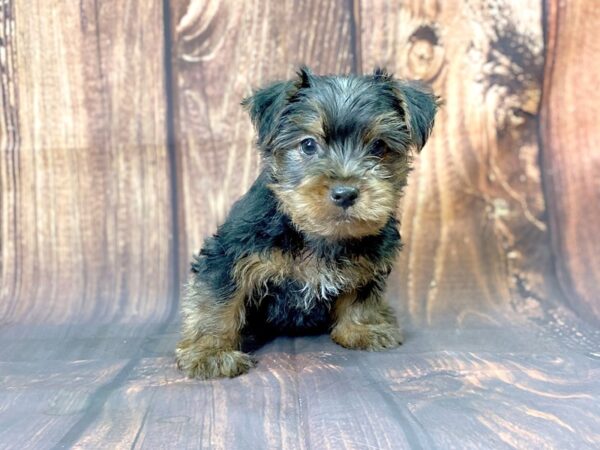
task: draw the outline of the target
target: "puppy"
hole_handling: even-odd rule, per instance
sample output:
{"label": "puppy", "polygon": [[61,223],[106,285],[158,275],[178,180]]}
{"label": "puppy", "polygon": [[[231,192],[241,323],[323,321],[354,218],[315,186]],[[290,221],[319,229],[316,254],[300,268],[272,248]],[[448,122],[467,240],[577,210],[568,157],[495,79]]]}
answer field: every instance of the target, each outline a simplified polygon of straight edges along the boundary
{"label": "puppy", "polygon": [[250,189],[232,208],[226,220],[206,242],[192,264],[192,273],[182,307],[182,338],[176,348],[177,366],[192,378],[232,377],[246,373],[256,362],[245,350],[253,343],[281,334],[293,335],[329,332],[335,342],[346,348],[376,351],[397,347],[402,339],[393,312],[383,297],[386,281],[401,245],[396,212],[411,165],[411,155],[425,145],[433,125],[439,100],[427,89],[414,83],[397,80],[381,69],[368,76],[318,76],[302,67],[294,80],[277,82],[257,91],[243,102],[256,128],[263,164],[261,173]]}

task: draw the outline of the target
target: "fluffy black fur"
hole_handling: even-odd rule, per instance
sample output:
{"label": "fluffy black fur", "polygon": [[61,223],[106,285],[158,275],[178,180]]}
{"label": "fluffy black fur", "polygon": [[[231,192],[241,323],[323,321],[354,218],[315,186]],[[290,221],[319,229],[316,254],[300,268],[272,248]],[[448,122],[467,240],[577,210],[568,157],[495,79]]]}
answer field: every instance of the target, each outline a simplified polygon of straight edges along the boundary
{"label": "fluffy black fur", "polygon": [[[231,271],[237,261],[246,256],[257,253],[264,253],[277,249],[296,255],[311,253],[332,265],[342,259],[350,259],[363,256],[374,262],[393,257],[400,249],[401,243],[396,220],[393,216],[379,234],[356,239],[333,241],[305,235],[294,226],[288,216],[280,211],[274,193],[266,186],[273,180],[269,170],[265,169],[244,196],[234,204],[226,220],[214,235],[206,240],[204,246],[192,263],[192,273],[206,284],[216,296],[215,301],[226,302],[237,289]],[[259,306],[248,311],[247,330],[254,329],[258,323],[272,334],[310,334],[326,331],[330,324],[329,316],[331,299],[320,303],[307,314],[302,309],[293,307],[298,303],[293,297],[299,295],[301,288],[294,280],[287,280],[283,285],[268,284],[265,289],[254,293],[261,298],[260,302],[248,302]],[[380,283],[372,282],[361,288],[359,298],[365,298],[372,289],[382,289],[383,279]]]}
{"label": "fluffy black fur", "polygon": [[257,130],[257,143],[262,155],[263,169],[251,188],[232,208],[226,220],[207,241],[192,263],[192,279],[182,307],[183,316],[182,337],[176,351],[178,366],[192,377],[238,376],[254,364],[250,356],[241,352],[275,335],[315,334],[329,330],[334,341],[347,348],[374,350],[393,348],[401,343],[401,334],[392,310],[383,297],[386,279],[401,244],[395,214],[411,166],[412,150],[420,151],[429,137],[438,104],[437,98],[427,89],[414,83],[397,80],[381,69],[368,76],[316,76],[303,67],[294,80],[275,82],[243,101]]}
{"label": "fluffy black fur", "polygon": [[[207,240],[192,265],[194,275],[203,281],[214,294],[216,302],[226,302],[237,289],[231,271],[237,261],[248,255],[278,249],[294,255],[309,252],[332,264],[341,259],[363,256],[375,262],[384,258],[392,258],[401,246],[395,217],[391,216],[383,229],[378,234],[356,239],[345,239],[334,241],[304,234],[278,206],[278,200],[268,185],[272,183],[296,185],[306,177],[311,168],[290,160],[282,174],[273,175],[270,159],[275,150],[293,147],[305,133],[302,124],[320,114],[325,118],[324,129],[327,143],[349,157],[360,158],[369,150],[361,142],[362,133],[369,122],[383,112],[396,111],[395,122],[388,124],[386,134],[381,136],[392,151],[405,152],[413,144],[419,151],[428,139],[438,102],[434,96],[417,84],[395,80],[383,70],[377,69],[372,76],[356,77],[316,76],[303,66],[295,80],[277,82],[255,92],[253,96],[243,101],[257,130],[259,146],[267,163],[261,174],[247,194],[235,203],[226,221],[218,229],[217,233]],[[281,285],[268,284],[264,290],[254,293],[262,297],[259,308],[250,311],[250,328],[254,320],[263,321],[279,333],[299,333],[326,329],[330,306],[327,302],[322,302],[307,315],[305,311],[293,307],[296,303],[292,298],[301,289],[292,279]],[[359,289],[358,298],[366,298],[372,289],[383,289],[384,280],[376,280]]]}
{"label": "fluffy black fur", "polygon": [[[258,133],[258,144],[265,156],[269,156],[274,149],[287,147],[303,131],[301,125],[307,118],[316,116],[315,105],[318,104],[325,108],[326,117],[331,119],[325,130],[328,143],[338,143],[355,144],[360,141],[360,134],[366,124],[383,111],[395,110],[398,114],[397,126],[390,126],[390,132],[383,137],[393,150],[404,151],[413,144],[419,150],[424,146],[432,130],[434,118],[440,103],[439,99],[425,86],[418,82],[397,80],[382,69],[376,69],[373,75],[360,77],[352,76],[346,77],[320,76],[314,75],[307,67],[302,67],[299,72],[299,80],[279,81],[255,92],[255,94],[241,102],[247,108]],[[363,148],[359,144],[354,148]],[[410,120],[405,121],[406,114]]]}

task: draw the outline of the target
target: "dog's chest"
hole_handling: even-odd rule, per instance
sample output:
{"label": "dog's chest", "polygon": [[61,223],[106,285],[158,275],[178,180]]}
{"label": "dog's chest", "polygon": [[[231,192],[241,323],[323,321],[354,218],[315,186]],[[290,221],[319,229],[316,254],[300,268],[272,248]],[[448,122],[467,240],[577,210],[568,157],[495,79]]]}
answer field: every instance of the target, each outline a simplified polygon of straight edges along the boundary
{"label": "dog's chest", "polygon": [[311,290],[321,297],[327,296],[327,294],[334,295],[340,291],[345,285],[344,279],[338,263],[327,265],[311,255],[302,255],[291,259],[286,276],[290,279],[295,281],[303,285],[305,290]]}
{"label": "dog's chest", "polygon": [[330,312],[333,302],[340,294],[353,288],[355,283],[351,275],[353,271],[353,265],[351,261],[331,261],[327,263],[310,255],[303,255],[295,258],[288,257],[277,273],[265,280],[264,289],[258,307],[259,315],[278,333],[294,334],[326,329],[330,322]]}
{"label": "dog's chest", "polygon": [[310,310],[318,302],[330,301],[344,292],[354,289],[371,276],[363,260],[342,258],[334,260],[326,260],[310,254],[305,254],[291,258],[285,278],[288,285],[295,286],[296,291],[292,297],[298,306],[306,310]]}
{"label": "dog's chest", "polygon": [[253,278],[261,288],[256,291],[258,295],[254,304],[258,317],[280,333],[288,333],[305,332],[309,330],[322,330],[327,327],[330,321],[330,311],[334,301],[340,295],[364,285],[372,279],[375,266],[369,261],[362,257],[349,258],[345,257],[327,259],[318,257],[311,253],[298,254],[294,255],[278,251],[261,257],[258,261],[252,259],[247,261],[243,273],[256,274]]}
{"label": "dog's chest", "polygon": [[294,254],[277,250],[268,254],[252,255],[240,262],[235,269],[236,276],[245,290],[255,292],[255,302],[260,303],[268,301],[276,303],[286,309],[309,313],[317,306],[330,305],[339,295],[365,285],[372,279],[377,266],[362,256],[353,257],[325,258],[309,253]]}

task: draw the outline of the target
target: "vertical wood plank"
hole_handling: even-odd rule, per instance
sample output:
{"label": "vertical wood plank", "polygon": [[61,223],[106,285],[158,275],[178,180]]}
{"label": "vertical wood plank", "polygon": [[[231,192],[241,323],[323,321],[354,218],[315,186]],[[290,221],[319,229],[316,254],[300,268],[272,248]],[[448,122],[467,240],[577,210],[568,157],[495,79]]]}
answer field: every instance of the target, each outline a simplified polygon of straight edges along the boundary
{"label": "vertical wood plank", "polygon": [[560,284],[573,308],[586,318],[600,320],[600,297],[597,290],[600,280],[600,241],[597,235],[597,225],[600,214],[600,129],[598,125],[600,114],[600,74],[596,67],[596,62],[600,57],[600,41],[597,37],[597,27],[600,22],[600,10],[596,2],[579,0],[567,2],[548,0],[546,4],[547,58],[545,69],[544,92],[541,127],[541,134],[544,144],[543,151],[544,187],[548,202],[548,214],[556,263],[556,269]]}
{"label": "vertical wood plank", "polygon": [[0,117],[0,194],[2,203],[0,223],[1,278],[0,289],[0,316],[8,321],[58,323],[119,320],[144,322],[163,317],[169,308],[168,295],[172,285],[172,231],[167,149],[165,145],[165,116],[162,7],[157,3],[83,1],[79,2],[32,2],[18,0],[0,3],[0,48],[2,113]]}
{"label": "vertical wood plank", "polygon": [[536,1],[521,2],[496,0],[441,2],[431,0],[390,4],[383,1],[361,2],[360,19],[363,72],[377,65],[386,66],[398,76],[427,82],[444,99],[431,140],[417,159],[416,171],[411,175],[402,213],[402,234],[405,245],[393,282],[410,317],[426,323],[495,323],[503,319],[540,314],[539,300],[548,295],[549,288],[542,279],[551,271],[538,162],[537,113],[541,89],[543,46],[540,3]]}
{"label": "vertical wood plank", "polygon": [[189,252],[181,262],[187,267],[191,253],[196,251],[205,237],[223,220],[232,202],[246,191],[258,173],[258,154],[254,146],[255,135],[248,117],[240,105],[242,98],[250,94],[252,89],[270,81],[290,77],[299,64],[306,63],[318,73],[350,72],[354,63],[352,49],[353,24],[350,3],[345,1],[334,2],[313,0],[289,1],[191,1],[174,4],[172,16],[175,48],[174,74],[177,124],[176,139],[180,154],[182,189],[186,243],[182,246]]}

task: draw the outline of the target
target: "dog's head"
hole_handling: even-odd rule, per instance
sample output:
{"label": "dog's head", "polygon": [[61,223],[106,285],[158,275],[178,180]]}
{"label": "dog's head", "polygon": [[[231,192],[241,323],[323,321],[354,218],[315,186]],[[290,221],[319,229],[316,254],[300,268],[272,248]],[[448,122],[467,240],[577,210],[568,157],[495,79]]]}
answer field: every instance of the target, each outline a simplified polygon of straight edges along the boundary
{"label": "dog's head", "polygon": [[395,212],[410,169],[412,152],[421,150],[429,137],[438,105],[437,97],[421,85],[397,80],[380,69],[367,76],[316,76],[303,67],[295,80],[278,82],[258,91],[242,102],[248,109],[258,134],[258,144],[272,173],[273,182],[270,186],[277,196],[284,211],[301,231],[333,239],[357,238],[377,233]]}

